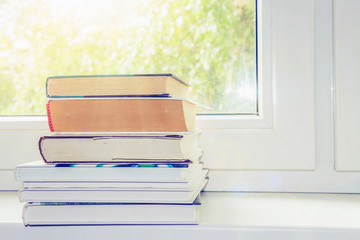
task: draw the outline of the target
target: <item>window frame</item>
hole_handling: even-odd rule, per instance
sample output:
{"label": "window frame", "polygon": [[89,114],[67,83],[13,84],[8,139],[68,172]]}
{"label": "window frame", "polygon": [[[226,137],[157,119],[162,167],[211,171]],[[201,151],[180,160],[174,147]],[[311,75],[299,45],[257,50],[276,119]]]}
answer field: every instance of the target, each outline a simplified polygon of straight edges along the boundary
{"label": "window frame", "polygon": [[[333,49],[333,0],[295,0],[291,1],[275,0],[258,0],[258,60],[258,91],[259,115],[217,115],[197,116],[198,127],[202,130],[200,145],[205,151],[203,159],[205,167],[210,169],[209,182],[205,189],[207,191],[261,191],[284,192],[360,192],[360,187],[356,183],[360,181],[360,173],[338,172],[334,171],[334,132]],[[37,117],[0,117],[0,141],[7,135],[28,132],[36,136],[48,132],[46,116]],[[15,189],[20,185],[14,181],[12,168],[3,168],[0,172],[0,189]],[[234,160],[232,154],[239,150],[246,158]],[[286,91],[290,87],[296,87],[298,96]],[[294,108],[298,111],[300,118],[294,115]],[[19,147],[7,145],[4,147],[14,149]],[[5,154],[4,159],[11,158],[10,153]],[[25,150],[22,156],[26,159],[28,155]],[[215,146],[221,142],[224,149]],[[288,85],[290,77],[294,85]],[[288,56],[288,51],[294,55]]]}
{"label": "window frame", "polygon": [[[249,129],[266,130],[266,135],[270,130],[274,136],[274,130],[278,129],[273,124],[273,61],[274,61],[272,53],[273,49],[273,39],[272,39],[274,27],[272,25],[272,5],[273,1],[259,1],[257,6],[258,12],[258,36],[258,54],[262,56],[258,58],[258,115],[237,115],[233,116],[199,115],[197,118],[198,127],[203,131],[210,130],[208,131],[219,130],[220,132],[220,138],[224,138],[221,135],[221,131],[232,130],[245,130]],[[26,131],[37,133],[43,132],[48,129],[46,117],[42,116],[27,116],[19,117],[1,117],[0,120],[1,137],[4,133]],[[9,150],[14,147],[9,146]],[[7,171],[11,169],[3,169]],[[213,167],[207,166],[211,169]]]}
{"label": "window frame", "polygon": [[[277,90],[273,83],[274,75],[274,57],[273,52],[275,47],[273,38],[274,32],[277,28],[273,26],[273,6],[275,1],[268,1],[264,0],[257,3],[258,15],[258,37],[257,41],[259,58],[258,65],[258,115],[236,115],[231,116],[199,115],[197,118],[198,127],[203,131],[210,131],[210,135],[215,134],[219,139],[227,138],[222,136],[222,132],[230,130],[245,131],[249,129],[258,130],[261,140],[262,129],[266,135],[270,134],[276,137],[279,126],[274,126],[273,121],[274,117],[273,100],[273,91]],[[4,117],[0,118],[0,134],[4,136],[4,133],[25,131],[34,132],[34,134],[46,131],[48,129],[46,116],[25,117]],[[206,165],[206,156],[204,156],[205,166],[213,170],[214,168],[211,163]],[[269,147],[264,151],[270,151],[273,156],[275,154]],[[258,144],[261,146],[263,145],[266,149],[266,139],[265,142]],[[252,152],[256,151],[257,146],[252,146]],[[213,162],[211,155],[207,154],[210,158],[209,162]],[[307,169],[310,167],[306,166],[301,168]],[[220,170],[216,166],[214,170]],[[230,170],[238,168],[230,167]],[[13,149],[14,147],[9,146],[9,149]],[[261,164],[263,160],[258,160]],[[234,136],[230,136],[229,138],[234,138]],[[211,133],[212,130],[216,132]],[[284,121],[290,121],[286,119]]]}

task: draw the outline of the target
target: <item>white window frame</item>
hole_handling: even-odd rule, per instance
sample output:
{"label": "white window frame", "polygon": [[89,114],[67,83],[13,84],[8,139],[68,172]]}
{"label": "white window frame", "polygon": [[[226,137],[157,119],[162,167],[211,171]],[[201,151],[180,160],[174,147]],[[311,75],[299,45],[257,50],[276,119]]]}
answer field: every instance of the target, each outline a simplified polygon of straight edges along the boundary
{"label": "white window frame", "polygon": [[334,0],[334,79],[334,113],[335,145],[335,169],[339,171],[360,171],[360,154],[359,150],[360,140],[360,129],[359,125],[360,117],[360,109],[358,105],[360,101],[360,83],[359,78],[360,72],[359,67],[360,61],[359,57],[360,53],[360,45],[358,44],[360,39],[360,33],[358,26],[360,22],[360,18],[357,13],[360,8],[360,2],[355,0],[350,0],[344,1]]}
{"label": "white window frame", "polygon": [[[197,123],[202,132],[199,145],[204,149],[204,166],[210,169],[209,183],[204,190],[211,191],[260,191],[295,192],[360,192],[360,173],[336,172],[334,168],[334,148],[333,97],[333,47],[332,0],[258,0],[258,37],[259,70],[258,75],[259,115],[219,116],[197,116]],[[8,190],[17,188],[19,184],[14,181],[13,168],[18,162],[30,161],[36,159],[28,159],[38,155],[35,143],[27,144],[40,136],[49,133],[46,117],[0,117],[0,144],[3,148],[0,159],[0,189]],[[23,135],[28,136],[27,140],[22,140]]]}

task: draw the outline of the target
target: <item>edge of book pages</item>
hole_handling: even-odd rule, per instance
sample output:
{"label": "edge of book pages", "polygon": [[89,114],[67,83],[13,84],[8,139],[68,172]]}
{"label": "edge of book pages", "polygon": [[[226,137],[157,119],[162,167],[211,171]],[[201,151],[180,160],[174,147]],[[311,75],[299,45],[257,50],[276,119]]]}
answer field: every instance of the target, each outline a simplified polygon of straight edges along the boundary
{"label": "edge of book pages", "polygon": [[[39,150],[42,157],[44,161],[48,164],[57,164],[61,163],[74,164],[94,164],[95,161],[75,160],[72,161],[68,160],[49,160],[45,158],[42,148],[42,143],[48,139],[90,139],[95,140],[130,139],[142,141],[143,140],[148,141],[149,139],[158,140],[163,140],[168,141],[170,140],[181,141],[188,136],[195,137],[198,139],[201,133],[202,132],[198,131],[193,132],[184,132],[180,133],[172,132],[167,133],[167,132],[149,134],[142,132],[137,132],[133,134],[128,132],[116,134],[111,133],[107,132],[106,134],[96,134],[89,132],[85,133],[79,132],[76,134],[72,133],[66,134],[67,133],[59,134],[52,134],[39,137],[38,146]],[[150,158],[124,157],[118,157],[110,159],[103,159],[96,161],[98,163],[108,163],[113,164],[117,163],[128,164],[191,164],[200,161],[202,155],[202,151],[197,147],[198,151],[197,157],[192,159],[183,157],[184,158],[179,158],[179,156],[175,158],[170,158],[166,157],[162,158]]]}
{"label": "edge of book pages", "polygon": [[[15,169],[32,168],[61,168],[66,167],[77,168],[81,167],[82,168],[117,168],[128,167],[129,164],[115,163],[97,163],[99,164],[88,163],[84,164],[80,163],[62,164],[64,163],[54,164],[48,164],[41,160],[36,160],[38,161],[32,161],[17,165]],[[191,166],[200,165],[202,165],[202,163],[193,163],[185,164],[186,166],[182,166],[183,164],[173,164],[175,165],[179,165],[179,167],[173,167],[171,163],[167,164],[159,163],[161,164],[155,164],[160,166],[155,167],[153,167],[157,169],[166,168],[170,169],[175,168],[173,169],[180,168],[187,168]],[[142,167],[142,165],[146,165],[147,164],[138,164],[134,163],[129,165],[140,165],[131,167],[132,168],[140,168]],[[143,166],[145,169],[146,168],[150,168],[147,166]]]}
{"label": "edge of book pages", "polygon": [[[46,86],[45,84],[46,92],[46,96],[49,98],[56,98],[60,99],[65,98],[65,99],[70,98],[91,98],[89,99],[96,97],[96,96],[67,96],[49,95],[48,88],[49,81],[52,79],[71,78],[115,78],[113,77],[120,78],[127,78],[132,77],[136,78],[157,77],[168,77],[173,79],[184,85],[184,86],[191,87],[190,85],[175,75],[170,73],[163,73],[161,74],[119,74],[105,75],[107,74],[101,75],[70,75],[49,76],[46,80]],[[168,94],[153,94],[149,95],[112,95],[98,96],[98,97],[102,98],[103,97],[115,97],[120,96],[118,97],[124,96],[131,97],[135,96],[140,97],[153,97],[170,98],[172,97]]]}
{"label": "edge of book pages", "polygon": [[[127,225],[150,224],[199,224],[199,208],[201,205],[200,193],[193,203],[91,203],[87,202],[71,203],[64,202],[42,203],[41,202],[27,203],[24,205],[22,214],[23,222],[26,227],[37,226],[58,226],[101,225]],[[117,208],[123,209],[125,207],[135,208],[142,207],[149,207],[145,217],[147,220],[143,218],[137,220],[133,218],[132,219],[124,217],[121,219],[117,218],[117,214],[107,214],[105,218],[100,220],[92,213],[93,209],[99,213],[104,213],[104,208],[113,212],[113,210],[120,211]],[[162,205],[166,208],[163,211],[168,209],[168,207],[175,207],[179,212],[183,207],[187,208],[192,207],[191,213],[186,218],[175,220],[176,219],[169,220],[169,219],[155,220],[149,215],[159,211]],[[35,220],[25,214],[32,207],[43,208],[41,207],[46,207],[49,213],[46,221],[37,219]],[[78,209],[78,207],[86,207],[86,212],[88,215],[74,221],[71,215],[75,213],[72,210]],[[55,214],[61,212],[62,216]],[[176,212],[171,213],[176,215]]]}
{"label": "edge of book pages", "polygon": [[157,136],[161,137],[166,136],[177,136],[193,134],[199,134],[201,133],[200,129],[195,131],[183,132],[171,132],[173,131],[165,132],[50,132],[48,136],[74,136],[74,137],[83,135],[87,136],[102,137],[110,137],[114,136],[115,137],[122,136],[126,137],[127,136],[152,136],[156,137]]}
{"label": "edge of book pages", "polygon": [[113,74],[105,75],[107,74],[99,75],[65,75],[53,76],[49,76],[46,81],[46,85],[48,83],[49,79],[54,78],[76,78],[99,77],[142,77],[171,77],[181,83],[182,83],[187,86],[191,86],[189,84],[182,80],[177,76],[171,73],[160,73],[158,74]]}
{"label": "edge of book pages", "polygon": [[130,189],[116,189],[94,188],[80,189],[76,188],[56,189],[49,188],[47,189],[34,189],[30,188],[26,189],[21,189],[18,194],[20,202],[93,202],[97,203],[101,202],[106,203],[135,203],[192,203],[208,182],[208,178],[199,179],[197,183],[192,189],[180,190],[173,189],[163,190]]}
{"label": "edge of book pages", "polygon": [[198,174],[197,174],[186,183],[176,182],[136,182],[117,181],[86,182],[79,182],[49,181],[29,181],[22,182],[22,189],[44,190],[51,189],[79,189],[77,190],[86,189],[102,189],[135,190],[135,189],[151,191],[162,191],[160,190],[169,191],[173,190],[176,191],[186,191],[189,189],[193,189],[198,181],[202,179],[208,178],[208,170],[203,170]]}
{"label": "edge of book pages", "polygon": [[20,181],[88,181],[88,182],[92,181],[97,182],[101,181],[130,182],[188,182],[192,179],[194,174],[198,173],[203,170],[201,163],[191,164],[187,167],[173,167],[168,165],[164,165],[159,167],[119,167],[115,164],[102,164],[102,166],[85,164],[72,164],[61,167],[57,167],[53,165],[46,164],[41,160],[18,165],[15,169],[15,176]]}
{"label": "edge of book pages", "polygon": [[145,97],[137,96],[132,97],[126,96],[121,96],[107,97],[109,96],[103,97],[83,97],[81,96],[75,97],[69,96],[71,97],[64,97],[60,98],[54,97],[50,97],[48,98],[48,102],[51,101],[60,101],[79,100],[122,100],[120,99],[127,100],[158,100],[163,101],[161,100],[180,101],[184,101],[189,102],[193,104],[198,105],[196,102],[186,98],[182,98],[164,97],[153,97],[143,96]]}

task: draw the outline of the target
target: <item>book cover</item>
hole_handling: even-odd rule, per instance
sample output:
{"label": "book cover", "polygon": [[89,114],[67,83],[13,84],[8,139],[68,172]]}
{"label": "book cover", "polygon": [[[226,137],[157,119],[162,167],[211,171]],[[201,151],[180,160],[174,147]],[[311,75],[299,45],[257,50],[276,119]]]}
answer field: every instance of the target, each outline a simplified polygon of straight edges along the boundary
{"label": "book cover", "polygon": [[20,202],[97,202],[112,203],[114,202],[119,203],[123,202],[152,203],[192,203],[200,192],[207,182],[207,179],[203,178],[204,179],[199,179],[193,189],[172,189],[162,190],[136,189],[94,188],[67,188],[61,189],[57,188],[37,189],[28,188],[19,190],[19,196]]}
{"label": "book cover", "polygon": [[161,164],[187,164],[198,161],[203,152],[198,148],[197,143],[199,133],[188,133],[190,134],[176,135],[131,135],[129,134],[121,135],[53,135],[40,137],[39,142],[39,150],[41,155],[46,163],[99,163],[103,162],[108,163],[127,163],[131,164],[136,163]]}
{"label": "book cover", "polygon": [[196,105],[190,101],[179,99],[155,98],[108,98],[104,99],[95,98],[91,99],[52,99],[47,102],[47,109],[48,121],[51,132],[191,132],[196,130]]}
{"label": "book cover", "polygon": [[118,181],[141,182],[186,182],[196,174],[199,174],[202,170],[202,164],[191,164],[187,165],[181,164],[102,164],[58,164],[54,165],[46,164],[42,161],[36,161],[19,165],[16,167],[15,172],[17,179],[21,181],[102,181]]}
{"label": "book cover", "polygon": [[136,74],[114,75],[89,75],[67,76],[52,76],[47,78],[46,85],[46,93],[49,98],[86,97],[137,97],[141,96],[150,97],[165,97],[186,98],[189,90],[190,86],[179,78],[169,73],[164,74]]}
{"label": "book cover", "polygon": [[25,226],[43,226],[86,225],[112,225],[135,224],[199,224],[199,214],[200,200],[197,200],[192,203],[187,204],[157,203],[91,203],[87,202],[81,203],[28,203],[24,205],[23,212],[23,222]]}
{"label": "book cover", "polygon": [[135,181],[131,182],[127,181],[66,181],[26,181],[22,183],[24,189],[36,189],[41,190],[54,189],[71,189],[75,188],[79,190],[94,189],[102,189],[125,190],[140,190],[157,191],[166,190],[181,191],[185,191],[189,189],[194,189],[199,181],[206,178],[208,170],[203,170],[195,174],[185,182],[141,182]]}

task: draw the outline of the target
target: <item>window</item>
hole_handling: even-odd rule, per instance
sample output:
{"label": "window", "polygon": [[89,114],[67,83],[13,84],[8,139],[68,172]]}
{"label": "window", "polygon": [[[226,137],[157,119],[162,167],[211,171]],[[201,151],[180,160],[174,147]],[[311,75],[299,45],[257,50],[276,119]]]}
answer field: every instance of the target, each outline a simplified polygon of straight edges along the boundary
{"label": "window", "polygon": [[199,104],[201,112],[257,114],[256,61],[256,19],[255,0],[205,0],[142,0],[126,1],[106,0],[102,1],[90,0],[67,2],[56,0],[47,1],[43,0],[19,1],[1,1],[0,7],[0,50],[0,115],[45,115],[45,81],[48,76],[63,75],[123,74],[132,73],[174,73],[193,86],[191,99]]}
{"label": "window", "polygon": [[[258,34],[257,38],[258,60],[258,110],[256,115],[218,115],[198,116],[198,124],[202,131],[200,145],[205,153],[202,159],[206,168],[210,169],[210,180],[205,190],[305,192],[360,192],[357,184],[360,180],[360,172],[339,172],[334,169],[335,163],[334,126],[333,119],[335,115],[332,103],[334,87],[340,87],[345,92],[347,88],[342,88],[346,82],[338,82],[337,86],[332,83],[333,69],[332,61],[337,60],[337,67],[348,67],[346,50],[351,39],[357,39],[357,31],[344,31],[355,34],[355,38],[337,35],[341,30],[334,31],[333,1],[295,0],[289,1],[279,0],[258,0]],[[36,143],[39,136],[49,133],[45,118],[29,117],[20,118],[2,117],[0,121],[0,144],[1,148],[0,175],[0,188],[7,189],[15,188],[9,183],[13,178],[14,165],[39,158]],[[340,28],[353,20],[354,15],[345,14],[354,7],[350,2],[335,1],[336,13],[335,26]],[[346,41],[336,47],[336,58],[332,53],[334,44],[333,39]],[[357,115],[349,111],[344,118],[356,119]],[[356,76],[356,67],[350,72]],[[356,54],[352,54],[350,59],[356,59]],[[347,5],[342,11],[339,7]]]}

